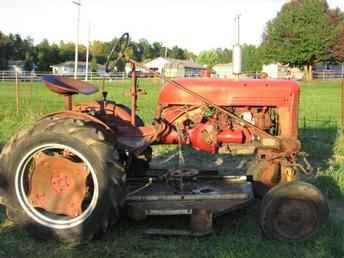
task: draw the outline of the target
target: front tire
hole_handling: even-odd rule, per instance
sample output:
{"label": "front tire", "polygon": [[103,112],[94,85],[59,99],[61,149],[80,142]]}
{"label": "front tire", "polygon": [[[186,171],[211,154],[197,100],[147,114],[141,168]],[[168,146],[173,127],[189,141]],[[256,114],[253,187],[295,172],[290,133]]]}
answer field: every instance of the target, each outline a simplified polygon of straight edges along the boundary
{"label": "front tire", "polygon": [[305,240],[311,238],[318,231],[321,224],[325,222],[329,214],[329,210],[327,202],[323,195],[314,185],[300,181],[296,181],[288,183],[275,186],[265,195],[260,206],[260,214],[259,219],[261,228],[264,234],[268,239],[289,240]]}
{"label": "front tire", "polygon": [[67,119],[46,119],[39,122],[31,128],[18,132],[5,147],[0,157],[7,183],[6,198],[6,207],[9,218],[39,239],[54,238],[70,242],[79,242],[93,238],[95,234],[106,230],[111,220],[117,220],[119,216],[118,210],[125,198],[124,189],[125,172],[118,161],[118,157],[109,137],[104,130],[94,123],[87,123],[79,120]]}

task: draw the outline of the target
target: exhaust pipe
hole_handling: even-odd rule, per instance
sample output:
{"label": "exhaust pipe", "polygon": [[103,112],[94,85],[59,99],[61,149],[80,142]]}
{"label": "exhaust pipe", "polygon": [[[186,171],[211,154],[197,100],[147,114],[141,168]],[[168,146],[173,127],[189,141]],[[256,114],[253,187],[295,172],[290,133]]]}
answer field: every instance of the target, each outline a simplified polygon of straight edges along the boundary
{"label": "exhaust pipe", "polygon": [[234,78],[237,80],[241,79],[240,78],[241,71],[242,67],[242,59],[240,41],[240,15],[237,15],[234,20],[234,36],[235,42],[233,46],[232,57],[232,61]]}

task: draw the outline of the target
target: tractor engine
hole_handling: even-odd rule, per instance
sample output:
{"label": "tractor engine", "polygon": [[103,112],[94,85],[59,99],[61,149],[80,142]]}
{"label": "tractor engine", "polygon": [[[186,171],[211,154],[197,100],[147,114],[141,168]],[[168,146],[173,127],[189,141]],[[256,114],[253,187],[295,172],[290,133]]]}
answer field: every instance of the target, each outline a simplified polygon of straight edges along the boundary
{"label": "tractor engine", "polygon": [[[213,109],[206,106],[172,106],[163,109],[161,116],[165,122],[171,125],[168,132],[162,136],[161,141],[168,144],[191,144],[193,148],[200,151],[204,151],[212,153],[223,152],[228,145],[251,144],[255,142],[255,137],[252,131],[244,125],[231,119],[227,114],[220,113]],[[278,130],[276,113],[274,108],[266,107],[226,107],[227,110],[255,126],[276,136]]]}
{"label": "tractor engine", "polygon": [[[240,155],[247,155],[256,153],[257,149],[264,151],[271,148],[279,152],[286,152],[292,153],[299,151],[298,134],[298,118],[299,86],[294,81],[262,80],[240,80],[192,79],[175,80],[186,89],[182,90],[168,82],[164,85],[160,93],[157,117],[160,121],[166,124],[165,129],[158,137],[158,143],[169,144],[190,144],[197,150],[213,153]],[[208,99],[208,103],[201,102],[202,100],[188,93],[188,91],[196,93]],[[209,102],[215,104],[209,106]]]}

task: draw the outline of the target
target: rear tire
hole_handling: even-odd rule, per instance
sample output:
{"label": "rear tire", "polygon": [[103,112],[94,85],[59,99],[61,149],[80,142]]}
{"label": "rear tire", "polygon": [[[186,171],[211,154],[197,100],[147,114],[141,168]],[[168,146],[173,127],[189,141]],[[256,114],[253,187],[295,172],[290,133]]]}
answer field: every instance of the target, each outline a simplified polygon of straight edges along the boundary
{"label": "rear tire", "polygon": [[[118,156],[109,137],[104,129],[94,123],[88,123],[78,120],[49,118],[40,121],[29,129],[25,129],[17,133],[4,148],[0,157],[7,186],[6,193],[6,203],[7,213],[14,222],[21,226],[35,237],[41,239],[54,238],[70,242],[79,242],[92,239],[95,234],[106,231],[110,221],[117,221],[119,217],[119,207],[124,203],[125,195],[125,172],[118,160]],[[86,170],[90,171],[85,182],[87,182],[85,198],[81,202],[83,208],[86,198],[91,199],[87,201],[81,213],[74,217],[52,213],[40,208],[35,207],[34,203],[29,197],[29,192],[34,190],[28,182],[32,182],[32,170],[36,170],[35,157],[44,152],[49,153],[60,149],[64,151],[69,151],[83,162]],[[52,193],[53,184],[45,187],[49,187]],[[58,154],[54,153],[53,158]]]}
{"label": "rear tire", "polygon": [[329,214],[329,210],[327,202],[321,192],[314,185],[299,181],[296,181],[276,186],[269,191],[264,197],[261,204],[259,219],[261,228],[264,234],[268,239],[289,240],[305,240],[311,238],[318,231],[321,224],[325,222]]}

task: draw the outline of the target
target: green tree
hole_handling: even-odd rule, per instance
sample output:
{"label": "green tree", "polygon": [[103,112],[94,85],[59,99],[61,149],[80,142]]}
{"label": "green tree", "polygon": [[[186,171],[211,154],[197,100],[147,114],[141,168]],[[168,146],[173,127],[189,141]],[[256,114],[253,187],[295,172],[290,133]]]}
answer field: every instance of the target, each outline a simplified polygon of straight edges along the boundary
{"label": "green tree", "polygon": [[334,61],[340,62],[344,62],[344,13],[338,8],[335,9],[330,11],[329,13],[332,24],[333,24],[338,32],[336,39],[335,39],[331,48],[331,52],[333,60]]}
{"label": "green tree", "polygon": [[60,41],[59,46],[59,53],[61,60],[61,62],[69,61],[74,60],[75,50],[75,44],[71,42],[68,42],[66,43],[62,41]]}
{"label": "green tree", "polygon": [[263,63],[262,64],[262,60],[260,57],[260,53],[257,47],[253,45],[249,45],[245,44],[242,47],[242,71],[247,72],[254,72],[261,71]]}
{"label": "green tree", "polygon": [[0,68],[1,70],[5,70],[8,68],[9,50],[10,40],[8,36],[0,31]]}
{"label": "green tree", "polygon": [[97,59],[94,55],[91,60],[90,69],[91,67],[91,72],[96,73],[98,69]]}
{"label": "green tree", "polygon": [[49,71],[51,65],[59,63],[61,60],[59,54],[59,48],[57,44],[54,44],[50,45],[48,41],[49,40],[44,39],[43,41],[36,46],[36,53],[37,57],[36,58],[37,63],[37,67],[39,71]]}
{"label": "green tree", "polygon": [[298,0],[285,4],[275,18],[268,22],[265,32],[263,36],[262,50],[266,58],[265,61],[276,62],[300,66],[304,66],[306,74],[306,79],[311,79],[312,69],[312,65],[316,62],[322,61],[327,59],[329,55],[329,49],[335,37],[336,30],[331,22],[329,14],[329,9],[326,0]]}
{"label": "green tree", "polygon": [[220,63],[221,59],[219,55],[218,51],[217,51],[213,49],[211,50],[202,51],[198,56],[197,59],[197,63],[205,65],[207,65],[207,67],[211,69],[213,66],[219,63]]}
{"label": "green tree", "polygon": [[184,50],[184,49],[177,47],[179,46],[174,46],[173,48],[168,51],[168,57],[177,59],[184,60],[186,59],[186,54]]}

